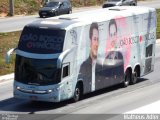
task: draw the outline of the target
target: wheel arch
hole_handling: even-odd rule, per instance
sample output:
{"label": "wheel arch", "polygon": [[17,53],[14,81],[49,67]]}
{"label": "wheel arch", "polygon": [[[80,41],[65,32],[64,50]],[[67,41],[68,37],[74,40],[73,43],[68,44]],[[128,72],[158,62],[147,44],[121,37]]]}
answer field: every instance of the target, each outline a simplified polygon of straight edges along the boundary
{"label": "wheel arch", "polygon": [[[83,95],[84,93],[83,94],[84,90],[84,85],[82,80],[78,80],[76,85],[80,85],[80,88],[82,92]],[[76,86],[75,85],[75,87],[76,87]]]}
{"label": "wheel arch", "polygon": [[138,77],[140,77],[141,71],[140,64],[136,64],[134,67],[134,71],[132,72],[137,71]]}
{"label": "wheel arch", "polygon": [[132,76],[132,67],[130,66],[129,65],[126,69],[124,74],[126,74],[129,70],[129,72]]}
{"label": "wheel arch", "polygon": [[129,69],[129,72],[133,73],[132,72],[132,66],[128,65],[130,66],[127,66],[124,72],[125,74]]}

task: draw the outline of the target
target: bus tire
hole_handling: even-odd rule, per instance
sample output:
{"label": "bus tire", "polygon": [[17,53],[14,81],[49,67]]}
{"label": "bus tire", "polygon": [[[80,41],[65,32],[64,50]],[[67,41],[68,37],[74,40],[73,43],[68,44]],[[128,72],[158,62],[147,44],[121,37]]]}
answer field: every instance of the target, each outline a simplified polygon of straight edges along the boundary
{"label": "bus tire", "polygon": [[127,70],[125,74],[125,79],[123,83],[123,87],[127,87],[129,84],[131,80],[131,74],[129,70]]}
{"label": "bus tire", "polygon": [[73,99],[73,102],[76,102],[80,100],[82,95],[82,92],[80,84],[77,84],[75,88]]}
{"label": "bus tire", "polygon": [[71,14],[72,12],[72,10],[70,10],[69,9],[68,14]]}
{"label": "bus tire", "polygon": [[134,73],[132,75],[132,79],[130,83],[132,84],[132,85],[137,83],[138,76],[137,69],[135,69]]}

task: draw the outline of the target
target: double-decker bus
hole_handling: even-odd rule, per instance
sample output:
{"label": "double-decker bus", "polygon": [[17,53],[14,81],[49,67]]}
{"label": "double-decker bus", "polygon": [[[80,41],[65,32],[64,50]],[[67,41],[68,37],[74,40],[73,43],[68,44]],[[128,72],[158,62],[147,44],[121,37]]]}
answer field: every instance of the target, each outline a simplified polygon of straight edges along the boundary
{"label": "double-decker bus", "polygon": [[[130,84],[134,84],[137,82],[137,78],[146,75],[154,70],[155,56],[156,28],[156,12],[154,8],[143,7],[135,6],[137,7],[125,6],[123,7],[114,7],[82,12],[45,19],[42,19],[31,23],[25,26],[21,34],[17,48],[13,50],[16,52],[14,86],[14,97],[17,98],[39,101],[58,102],[72,98],[74,101],[78,101],[85,94],[101,89],[118,84],[120,84],[126,87]],[[8,58],[13,49],[7,53]]]}

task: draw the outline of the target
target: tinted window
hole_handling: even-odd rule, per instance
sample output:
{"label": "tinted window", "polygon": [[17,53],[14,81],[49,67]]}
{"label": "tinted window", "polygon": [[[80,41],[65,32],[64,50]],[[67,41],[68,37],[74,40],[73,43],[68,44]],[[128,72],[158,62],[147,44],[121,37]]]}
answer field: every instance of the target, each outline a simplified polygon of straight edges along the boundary
{"label": "tinted window", "polygon": [[69,7],[67,3],[65,2],[63,3],[64,7],[64,8],[68,8]]}
{"label": "tinted window", "polygon": [[59,5],[59,2],[51,2],[47,3],[44,7],[55,7]]}
{"label": "tinted window", "polygon": [[63,68],[63,77],[62,75],[63,78],[68,76],[69,74],[69,65],[68,65],[64,67]]}
{"label": "tinted window", "polygon": [[152,44],[146,47],[146,57],[148,57],[152,56],[153,45]]}
{"label": "tinted window", "polygon": [[15,76],[15,80],[25,84],[32,84],[43,85],[47,85],[56,83],[60,82],[61,74],[61,69],[57,68],[57,59],[35,59],[27,58],[17,55],[16,56]]}
{"label": "tinted window", "polygon": [[45,54],[54,53],[58,53],[62,52],[64,40],[65,34],[65,30],[58,30],[46,29],[30,27],[25,27],[21,35],[20,40],[18,46],[19,49],[27,52],[36,53]]}

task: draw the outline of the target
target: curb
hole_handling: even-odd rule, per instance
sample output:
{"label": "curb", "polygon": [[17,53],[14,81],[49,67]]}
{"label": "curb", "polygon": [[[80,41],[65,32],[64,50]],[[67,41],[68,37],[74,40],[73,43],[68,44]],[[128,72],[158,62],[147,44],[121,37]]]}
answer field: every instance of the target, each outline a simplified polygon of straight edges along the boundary
{"label": "curb", "polygon": [[[14,78],[14,73],[10,73],[12,74],[8,74],[6,75],[0,76],[0,83],[4,81],[10,80]],[[160,44],[160,39],[157,39],[156,42],[156,44]]]}
{"label": "curb", "polygon": [[157,39],[156,42],[156,44],[160,44],[160,39]]}
{"label": "curb", "polygon": [[8,74],[6,75],[0,76],[0,83],[4,81],[10,80],[14,78],[14,73],[10,73],[12,74]]}

